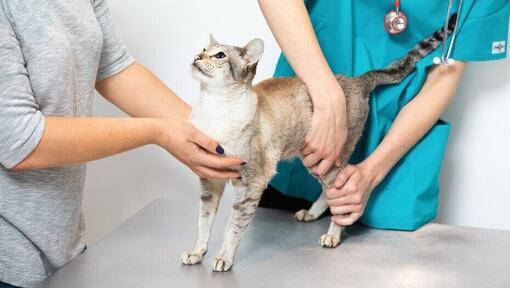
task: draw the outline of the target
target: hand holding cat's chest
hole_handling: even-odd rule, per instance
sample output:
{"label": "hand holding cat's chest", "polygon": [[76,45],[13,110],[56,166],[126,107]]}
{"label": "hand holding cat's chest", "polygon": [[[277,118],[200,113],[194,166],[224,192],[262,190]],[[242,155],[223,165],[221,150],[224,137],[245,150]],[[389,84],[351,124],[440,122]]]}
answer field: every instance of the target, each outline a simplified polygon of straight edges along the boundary
{"label": "hand holding cat's chest", "polygon": [[237,101],[232,103],[220,101],[214,101],[218,98],[207,97],[203,97],[204,101],[200,102],[194,106],[190,116],[190,122],[207,135],[219,142],[225,150],[228,156],[244,157],[248,155],[249,151],[249,144],[253,131],[245,128],[252,123],[256,108],[250,101]]}
{"label": "hand holding cat's chest", "polygon": [[208,118],[199,125],[200,130],[217,141],[224,148],[226,156],[239,157],[243,158],[249,155],[249,145],[252,132],[244,129],[242,123],[231,122],[216,118]]}

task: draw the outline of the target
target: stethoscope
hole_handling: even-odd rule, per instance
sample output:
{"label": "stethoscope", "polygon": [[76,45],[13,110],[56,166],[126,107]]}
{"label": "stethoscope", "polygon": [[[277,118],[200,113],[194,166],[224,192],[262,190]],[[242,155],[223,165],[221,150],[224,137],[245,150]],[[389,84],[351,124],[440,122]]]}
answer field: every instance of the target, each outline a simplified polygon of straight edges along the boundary
{"label": "stethoscope", "polygon": [[[387,13],[384,19],[384,27],[387,32],[392,35],[400,34],[406,30],[408,24],[408,20],[406,15],[401,9],[400,4],[400,0],[394,0],[394,9]],[[437,65],[441,64],[446,65],[452,65],[456,61],[450,57],[456,40],[456,35],[458,26],[458,22],[460,18],[460,12],[463,4],[463,0],[459,0],[458,13],[454,30],[447,50],[446,48],[447,40],[445,36],[442,44],[442,52],[441,57],[433,57],[433,63]],[[448,5],[447,14],[446,12],[445,22],[443,30],[445,34],[447,30],[453,4],[453,0],[449,0]]]}

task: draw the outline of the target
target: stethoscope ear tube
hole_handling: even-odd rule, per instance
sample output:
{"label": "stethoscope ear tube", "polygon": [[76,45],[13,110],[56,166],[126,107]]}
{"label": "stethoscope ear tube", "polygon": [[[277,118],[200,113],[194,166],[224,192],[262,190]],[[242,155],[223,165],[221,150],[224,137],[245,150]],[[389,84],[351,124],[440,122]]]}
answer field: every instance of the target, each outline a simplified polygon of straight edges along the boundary
{"label": "stethoscope ear tube", "polygon": [[455,25],[450,42],[446,51],[446,44],[448,40],[448,36],[446,34],[448,30],[448,27],[452,14],[451,12],[453,4],[453,0],[449,0],[448,5],[447,13],[445,17],[445,22],[443,30],[445,36],[443,37],[442,50],[441,58],[435,57],[433,60],[436,65],[442,64],[443,65],[454,65],[455,61],[451,56],[452,51],[455,44],[460,16],[461,11],[463,3],[463,0],[459,0],[458,12],[455,21]]}
{"label": "stethoscope ear tube", "polygon": [[456,61],[452,58],[445,59],[444,62],[441,57],[437,57],[437,56],[433,58],[433,63],[437,65],[445,65],[450,66],[454,64],[455,62]]}

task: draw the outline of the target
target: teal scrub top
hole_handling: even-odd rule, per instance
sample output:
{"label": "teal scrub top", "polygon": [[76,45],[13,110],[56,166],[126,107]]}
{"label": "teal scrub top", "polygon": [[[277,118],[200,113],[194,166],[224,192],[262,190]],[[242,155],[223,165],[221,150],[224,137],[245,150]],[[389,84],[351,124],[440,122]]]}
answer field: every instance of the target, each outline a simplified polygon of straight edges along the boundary
{"label": "teal scrub top", "polygon": [[[401,7],[408,18],[408,26],[405,32],[391,36],[384,30],[383,18],[393,7],[394,0],[313,0],[306,3],[316,34],[324,54],[333,72],[351,76],[359,75],[371,70],[385,67],[393,61],[402,57],[419,42],[444,25],[448,0],[402,0]],[[372,192],[360,222],[371,227],[384,229],[415,230],[436,217],[438,205],[439,179],[440,170],[450,128],[449,123],[439,120],[434,126],[394,167],[380,184]],[[506,58],[509,17],[509,0],[464,0],[460,15],[457,39],[451,57],[462,61],[482,61]],[[378,87],[370,96],[370,113],[363,136],[356,148],[350,163],[360,163],[374,151],[387,133],[400,110],[419,92],[425,81],[428,69],[433,64],[432,57],[441,56],[441,48],[419,62],[414,72],[397,85]],[[297,157],[291,161],[280,162],[278,172],[269,184],[287,195],[315,201],[321,193],[321,185],[309,174]],[[296,75],[282,54],[277,64],[275,76],[279,77]]]}

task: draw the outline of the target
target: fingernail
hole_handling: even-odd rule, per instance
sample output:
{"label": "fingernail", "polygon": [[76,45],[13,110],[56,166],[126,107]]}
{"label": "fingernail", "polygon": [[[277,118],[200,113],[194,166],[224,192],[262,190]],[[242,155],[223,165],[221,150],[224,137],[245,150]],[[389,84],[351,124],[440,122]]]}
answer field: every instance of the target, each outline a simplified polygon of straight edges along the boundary
{"label": "fingernail", "polygon": [[242,162],[241,165],[242,166],[246,165],[247,163],[246,162]]}
{"label": "fingernail", "polygon": [[224,148],[222,146],[218,145],[215,150],[216,150],[217,153],[221,155],[223,155],[225,151],[224,152]]}

